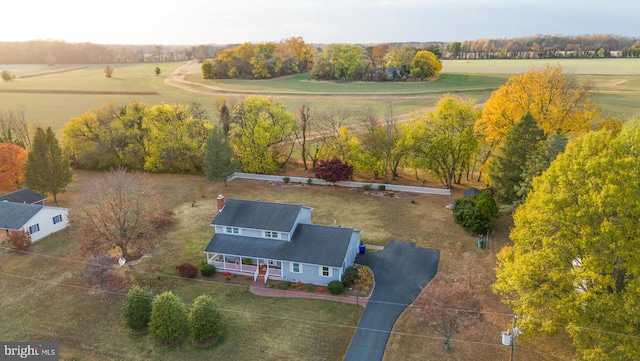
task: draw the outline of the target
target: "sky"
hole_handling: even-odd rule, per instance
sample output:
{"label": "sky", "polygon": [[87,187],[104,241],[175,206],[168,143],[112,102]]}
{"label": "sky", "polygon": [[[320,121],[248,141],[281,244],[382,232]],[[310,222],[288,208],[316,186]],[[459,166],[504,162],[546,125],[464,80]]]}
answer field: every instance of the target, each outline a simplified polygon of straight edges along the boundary
{"label": "sky", "polygon": [[5,0],[0,8],[4,15],[0,23],[0,41],[60,40],[72,43],[188,45],[278,41],[294,36],[302,36],[307,43],[360,43],[458,41],[486,38],[510,38],[540,34],[549,35],[606,34],[623,35],[640,38],[640,1],[636,0],[332,0],[118,0],[97,1],[76,0]]}

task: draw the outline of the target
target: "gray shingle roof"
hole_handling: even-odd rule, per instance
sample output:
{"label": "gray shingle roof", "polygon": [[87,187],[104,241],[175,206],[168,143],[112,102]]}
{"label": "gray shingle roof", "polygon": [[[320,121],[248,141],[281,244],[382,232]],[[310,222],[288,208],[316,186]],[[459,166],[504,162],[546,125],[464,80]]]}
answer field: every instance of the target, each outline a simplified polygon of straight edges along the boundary
{"label": "gray shingle roof", "polygon": [[45,206],[20,203],[15,203],[2,201],[0,204],[0,229],[8,229],[10,230],[19,229],[42,209]]}
{"label": "gray shingle roof", "polygon": [[300,211],[303,206],[290,204],[255,201],[232,199],[227,199],[223,208],[212,221],[211,225],[217,225],[266,230],[270,230],[284,232],[290,232]]}
{"label": "gray shingle roof", "polygon": [[347,251],[354,230],[349,228],[321,226],[317,225],[298,224],[291,241],[274,240],[224,234],[215,234],[206,248],[204,252],[226,254],[285,261],[289,261],[335,267],[341,267]]}
{"label": "gray shingle roof", "polygon": [[24,188],[19,190],[0,196],[0,201],[6,201],[10,202],[32,204],[44,201],[47,197],[34,191],[29,188]]}

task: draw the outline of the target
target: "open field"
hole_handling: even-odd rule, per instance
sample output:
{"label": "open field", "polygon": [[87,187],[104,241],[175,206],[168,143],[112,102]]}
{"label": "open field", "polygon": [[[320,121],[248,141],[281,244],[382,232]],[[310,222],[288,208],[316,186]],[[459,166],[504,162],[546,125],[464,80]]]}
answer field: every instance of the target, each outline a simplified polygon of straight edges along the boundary
{"label": "open field", "polygon": [[546,64],[560,64],[567,73],[579,75],[640,75],[640,59],[632,58],[570,59],[522,59],[478,60],[442,60],[443,68],[442,73],[501,74],[516,74],[528,71],[533,68],[540,69],[546,66]]}
{"label": "open field", "polygon": [[[69,119],[97,106],[112,102],[123,105],[133,100],[139,100],[150,104],[165,103],[200,103],[213,120],[216,115],[214,101],[220,97],[236,99],[249,95],[278,97],[291,112],[304,102],[316,111],[335,110],[339,109],[353,112],[365,106],[371,106],[381,115],[389,104],[393,104],[400,115],[429,109],[447,92],[474,99],[480,105],[490,96],[491,92],[504,83],[511,74],[542,67],[548,63],[560,63],[581,82],[588,82],[594,86],[594,99],[601,103],[605,114],[619,115],[623,120],[640,114],[640,59],[535,59],[531,60],[495,60],[443,61],[443,73],[436,79],[426,82],[349,82],[345,83],[308,80],[308,74],[265,80],[202,80],[200,74],[200,65],[196,63],[164,63],[120,64],[114,65],[115,71],[112,79],[104,77],[104,65],[60,65],[48,67],[30,65],[10,66],[18,77],[15,82],[0,82],[0,110],[24,107],[27,117],[45,126],[51,126],[58,132]],[[157,78],[153,71],[157,65],[163,72]]]}
{"label": "open field", "polygon": [[[392,198],[341,188],[235,180],[225,187],[222,183],[206,183],[204,199],[199,194],[202,177],[182,175],[152,175],[157,188],[174,214],[174,223],[166,238],[159,240],[151,256],[121,269],[121,273],[142,283],[151,285],[156,293],[171,289],[188,304],[201,293],[209,294],[218,300],[228,328],[220,343],[213,347],[203,349],[192,346],[188,340],[169,347],[155,344],[148,335],[127,332],[123,327],[120,314],[123,296],[88,289],[82,278],[84,264],[77,245],[65,232],[44,240],[30,250],[35,254],[18,254],[0,251],[0,308],[0,333],[7,340],[60,340],[63,359],[90,360],[193,360],[257,358],[268,360],[341,360],[348,346],[361,312],[355,305],[305,299],[263,298],[250,294],[246,286],[231,285],[217,279],[193,281],[172,278],[175,265],[184,262],[197,262],[204,259],[202,252],[213,232],[209,224],[215,213],[215,196],[222,194],[229,198],[257,199],[303,204],[313,207],[313,222],[319,224],[338,224],[363,229],[364,242],[384,245],[391,239],[411,241],[421,247],[436,248],[442,252],[439,273],[468,276],[488,315],[484,321],[455,336],[452,353],[442,353],[440,336],[415,323],[414,308],[410,306],[397,323],[384,360],[428,359],[433,360],[468,359],[469,353],[482,360],[507,359],[508,349],[497,345],[498,334],[510,324],[510,312],[488,288],[494,278],[495,253],[508,241],[507,233],[510,226],[509,217],[500,219],[486,249],[476,248],[476,237],[453,224],[451,213],[444,206],[461,195],[465,187],[456,187],[452,196],[400,194]],[[553,360],[570,358],[571,348],[565,337],[551,340],[519,340],[518,360]],[[76,180],[60,198],[63,205],[73,205],[73,195],[84,189],[96,173],[79,171]],[[407,175],[401,181],[408,184],[416,183]]]}

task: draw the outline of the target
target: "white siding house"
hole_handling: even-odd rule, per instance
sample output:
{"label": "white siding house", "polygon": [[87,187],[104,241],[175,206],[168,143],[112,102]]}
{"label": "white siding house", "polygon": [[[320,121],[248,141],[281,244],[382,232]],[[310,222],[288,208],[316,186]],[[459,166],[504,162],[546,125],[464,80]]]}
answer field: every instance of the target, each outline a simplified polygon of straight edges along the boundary
{"label": "white siding house", "polygon": [[34,243],[51,234],[61,230],[68,226],[68,208],[53,207],[34,204],[16,203],[5,201],[0,202],[0,203],[0,230],[5,230],[6,235],[13,230],[25,230],[29,232],[31,236],[31,242]]}

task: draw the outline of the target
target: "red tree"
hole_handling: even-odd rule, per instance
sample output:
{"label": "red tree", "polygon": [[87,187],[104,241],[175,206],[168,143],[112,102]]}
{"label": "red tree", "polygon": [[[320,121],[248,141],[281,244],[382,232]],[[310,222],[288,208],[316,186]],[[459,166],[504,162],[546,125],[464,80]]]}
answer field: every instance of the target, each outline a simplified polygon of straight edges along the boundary
{"label": "red tree", "polygon": [[320,160],[316,166],[315,171],[315,177],[326,181],[332,183],[349,180],[353,173],[353,167],[336,157],[332,158],[334,159],[328,160]]}
{"label": "red tree", "polygon": [[20,146],[13,143],[0,143],[0,193],[8,192],[18,190],[23,187],[25,180],[25,173],[24,169],[28,156],[28,151]]}
{"label": "red tree", "polygon": [[26,251],[31,244],[31,237],[28,231],[22,230],[13,230],[8,234],[6,242],[12,250],[21,251]]}

